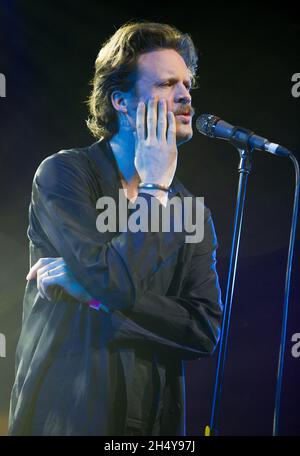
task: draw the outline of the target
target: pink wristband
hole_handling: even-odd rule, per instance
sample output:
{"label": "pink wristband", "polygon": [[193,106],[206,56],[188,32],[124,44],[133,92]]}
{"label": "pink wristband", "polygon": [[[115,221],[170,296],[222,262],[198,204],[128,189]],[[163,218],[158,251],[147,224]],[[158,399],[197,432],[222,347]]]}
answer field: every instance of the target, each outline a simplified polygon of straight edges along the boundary
{"label": "pink wristband", "polygon": [[98,311],[98,310],[102,309],[103,310],[107,313],[109,313],[109,312],[108,308],[99,301],[95,299],[91,299],[87,304],[88,304],[90,308],[92,308]]}

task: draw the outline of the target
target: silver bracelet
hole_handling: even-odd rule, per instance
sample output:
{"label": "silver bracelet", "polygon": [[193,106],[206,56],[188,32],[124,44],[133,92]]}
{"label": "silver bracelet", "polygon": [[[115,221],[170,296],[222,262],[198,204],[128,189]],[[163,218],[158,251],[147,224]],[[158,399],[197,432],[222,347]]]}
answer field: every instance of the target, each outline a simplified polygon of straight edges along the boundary
{"label": "silver bracelet", "polygon": [[138,188],[152,189],[161,190],[168,192],[170,191],[170,187],[169,187],[154,183],[144,183],[142,182],[138,184]]}

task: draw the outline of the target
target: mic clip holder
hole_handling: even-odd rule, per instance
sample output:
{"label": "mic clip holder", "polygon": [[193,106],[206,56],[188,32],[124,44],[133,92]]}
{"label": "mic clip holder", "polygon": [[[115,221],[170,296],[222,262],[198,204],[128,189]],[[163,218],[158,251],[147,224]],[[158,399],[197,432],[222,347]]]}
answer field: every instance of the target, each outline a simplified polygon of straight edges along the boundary
{"label": "mic clip holder", "polygon": [[250,174],[252,166],[253,154],[253,149],[249,143],[249,138],[255,133],[250,130],[243,127],[235,126],[237,127],[233,127],[231,135],[229,140],[232,145],[238,149],[240,156],[240,162],[238,168],[238,173],[245,173]]}

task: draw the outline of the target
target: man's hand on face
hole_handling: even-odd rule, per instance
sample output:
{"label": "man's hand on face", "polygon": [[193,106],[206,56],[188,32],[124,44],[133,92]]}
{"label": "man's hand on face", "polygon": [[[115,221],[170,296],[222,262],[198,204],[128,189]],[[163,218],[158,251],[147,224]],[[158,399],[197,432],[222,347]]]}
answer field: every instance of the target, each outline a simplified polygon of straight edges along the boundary
{"label": "man's hand on face", "polygon": [[84,303],[89,301],[93,298],[89,294],[76,280],[63,259],[64,258],[40,258],[30,269],[26,278],[28,280],[36,278],[37,280],[37,287],[42,297],[50,301],[55,299],[51,292],[54,288],[52,287],[60,287],[69,295],[70,295],[77,300]]}
{"label": "man's hand on face", "polygon": [[177,166],[177,156],[178,154],[176,142],[176,123],[174,113],[167,110],[167,102],[164,98],[159,100],[155,97],[149,100],[147,106],[147,113],[145,102],[139,102],[136,115],[136,139],[135,166],[142,182],[149,183],[156,183],[165,186],[169,186],[172,182]]}

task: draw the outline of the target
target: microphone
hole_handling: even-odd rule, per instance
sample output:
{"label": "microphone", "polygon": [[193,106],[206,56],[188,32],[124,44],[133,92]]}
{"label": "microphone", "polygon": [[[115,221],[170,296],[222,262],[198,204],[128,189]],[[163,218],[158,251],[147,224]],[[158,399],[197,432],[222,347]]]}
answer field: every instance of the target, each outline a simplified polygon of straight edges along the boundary
{"label": "microphone", "polygon": [[235,127],[216,116],[209,114],[201,114],[196,121],[196,128],[201,133],[212,138],[216,138],[226,140],[231,142],[235,145],[240,145],[247,144],[252,149],[256,149],[268,152],[275,155],[286,157],[292,155],[290,151],[276,143],[272,143],[267,139],[257,135],[253,132],[242,127]]}

